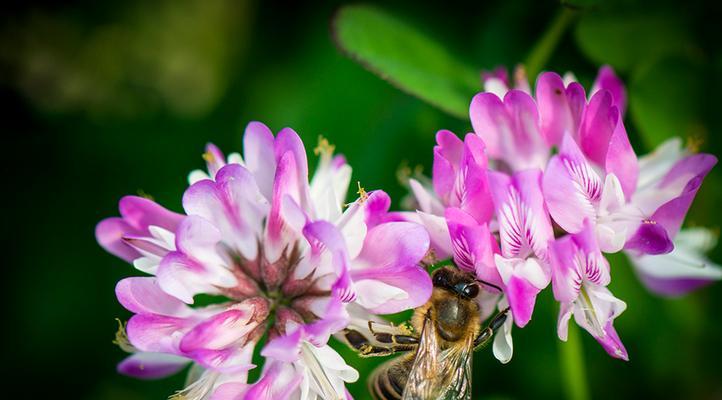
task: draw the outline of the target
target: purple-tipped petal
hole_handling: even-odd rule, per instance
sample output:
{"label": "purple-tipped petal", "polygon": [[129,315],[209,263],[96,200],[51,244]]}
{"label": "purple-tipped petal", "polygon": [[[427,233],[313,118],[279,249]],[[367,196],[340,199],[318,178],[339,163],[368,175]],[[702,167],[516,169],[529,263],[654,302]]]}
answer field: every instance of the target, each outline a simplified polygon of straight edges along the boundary
{"label": "purple-tipped petal", "polygon": [[157,379],[166,377],[175,374],[184,368],[190,361],[189,359],[171,354],[144,352],[139,352],[131,355],[119,363],[116,370],[121,374],[141,379]]}
{"label": "purple-tipped petal", "polygon": [[156,278],[152,277],[130,277],[119,281],[115,288],[116,295],[121,305],[131,312],[139,314],[155,314],[168,316],[183,317],[190,315],[193,310],[176,298],[165,293],[159,285]]}
{"label": "purple-tipped petal", "polygon": [[196,325],[193,329],[185,335],[180,343],[180,349],[184,352],[190,354],[197,350],[221,350],[241,341],[258,325],[256,311],[253,307],[245,306],[244,302],[236,305],[231,306],[227,310],[210,317]]}
{"label": "purple-tipped petal", "polygon": [[700,187],[704,179],[707,174],[717,162],[717,158],[709,154],[696,154],[683,159],[676,164],[664,178],[660,185],[660,189],[668,189],[677,185],[684,184],[683,188],[679,196],[669,201],[658,208],[652,216],[651,219],[663,227],[668,232],[669,236],[674,237],[679,230],[686,214]]}
{"label": "purple-tipped petal", "polygon": [[148,226],[156,226],[164,228],[170,231],[174,231],[184,216],[168,210],[149,199],[136,196],[124,196],[119,203],[119,211],[124,220],[137,229],[147,233]]}
{"label": "purple-tipped petal", "polygon": [[182,215],[169,211],[151,200],[135,196],[125,196],[119,201],[120,218],[116,217],[104,219],[96,226],[95,235],[99,244],[110,253],[130,262],[142,255],[137,250],[124,241],[124,237],[129,236],[145,237],[150,236],[149,227],[156,226],[172,232],[176,229],[183,217]]}
{"label": "purple-tipped petal", "polygon": [[630,361],[626,350],[610,320],[604,328],[605,336],[596,339],[610,356],[626,361]]}
{"label": "purple-tipped petal", "polygon": [[180,354],[179,347],[179,343],[183,335],[192,325],[192,321],[189,319],[165,316],[145,314],[137,314],[130,318],[126,326],[127,335],[130,342],[134,347],[142,351],[176,354]]}
{"label": "purple-tipped petal", "polygon": [[722,267],[713,263],[704,254],[716,245],[717,239],[715,234],[705,228],[689,228],[681,231],[675,239],[675,248],[670,254],[655,256],[627,253],[642,283],[651,291],[659,295],[675,297],[683,295],[711,283],[722,279]]}
{"label": "purple-tipped petal", "polygon": [[117,217],[111,217],[103,220],[98,223],[95,230],[96,241],[108,252],[128,262],[131,262],[142,255],[139,252],[125,242],[122,238],[129,233],[134,233],[137,231],[121,218]]}

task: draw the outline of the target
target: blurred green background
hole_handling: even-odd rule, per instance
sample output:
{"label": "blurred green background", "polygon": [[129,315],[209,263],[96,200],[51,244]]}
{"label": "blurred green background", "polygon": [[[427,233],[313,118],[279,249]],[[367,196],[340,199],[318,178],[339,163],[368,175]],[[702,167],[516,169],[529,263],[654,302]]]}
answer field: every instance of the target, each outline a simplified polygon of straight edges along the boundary
{"label": "blurred green background", "polygon": [[[463,134],[471,129],[468,120],[456,118],[398,90],[339,53],[328,29],[341,2],[318,3],[314,8],[266,1],[197,0],[193,1],[71,1],[62,6],[51,2],[9,2],[0,18],[0,90],[4,139],[4,241],[6,258],[3,277],[3,398],[162,399],[182,387],[184,376],[144,382],[115,374],[115,364],[126,355],[112,343],[117,318],[130,317],[114,298],[114,285],[120,278],[139,274],[130,266],[104,252],[94,241],[93,228],[101,218],[117,214],[117,201],[123,194],[146,193],[171,209],[178,210],[188,171],[204,165],[200,156],[207,140],[227,151],[240,150],[242,129],[249,120],[262,120],[275,131],[288,125],[298,131],[312,150],[319,134],[327,137],[354,167],[354,177],[368,189],[384,188],[399,205],[407,190],[395,178],[400,164],[422,165],[429,174],[435,132],[443,127]],[[430,4],[408,1],[379,4],[477,71],[524,62],[563,6],[575,15],[542,68],[560,72],[571,71],[589,87],[600,64],[611,64],[628,85],[630,101],[626,127],[640,155],[670,135],[702,137],[702,150],[720,155],[722,67],[721,16],[712,2],[649,2],[541,1],[528,0]],[[628,309],[615,323],[631,357],[628,363],[609,358],[589,335],[582,338],[587,376],[593,398],[722,398],[722,285],[713,285],[681,299],[662,299],[645,292],[622,256],[613,256],[612,292],[628,303]],[[500,365],[488,350],[475,355],[474,394],[481,398],[558,398],[564,396],[555,328],[558,308],[548,290],[541,297],[531,325],[514,331],[515,355],[509,365]],[[715,168],[700,192],[686,223],[718,228],[722,219],[722,170]],[[362,379],[349,388],[358,399],[368,398],[363,379],[379,360],[360,360],[346,351],[345,358],[362,372]],[[722,262],[722,251],[717,247],[711,258]]]}

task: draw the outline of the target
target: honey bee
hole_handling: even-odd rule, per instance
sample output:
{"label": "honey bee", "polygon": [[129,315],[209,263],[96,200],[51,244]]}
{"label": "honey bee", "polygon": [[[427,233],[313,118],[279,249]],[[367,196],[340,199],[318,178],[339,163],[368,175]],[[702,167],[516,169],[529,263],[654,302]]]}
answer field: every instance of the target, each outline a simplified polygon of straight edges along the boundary
{"label": "honey bee", "polygon": [[374,328],[374,323],[369,321],[370,338],[359,330],[348,328],[344,333],[345,340],[364,357],[381,356],[405,352],[403,356],[388,361],[377,368],[369,378],[369,390],[377,400],[424,400],[439,399],[448,400],[471,399],[471,356],[474,350],[481,348],[489,343],[494,333],[506,320],[508,308],[497,314],[486,327],[482,329],[481,311],[476,299],[480,291],[480,283],[499,289],[494,285],[476,279],[473,274],[448,266],[435,270],[432,276],[433,292],[427,303],[415,310],[410,323],[413,330],[395,327],[389,331],[382,332]]}

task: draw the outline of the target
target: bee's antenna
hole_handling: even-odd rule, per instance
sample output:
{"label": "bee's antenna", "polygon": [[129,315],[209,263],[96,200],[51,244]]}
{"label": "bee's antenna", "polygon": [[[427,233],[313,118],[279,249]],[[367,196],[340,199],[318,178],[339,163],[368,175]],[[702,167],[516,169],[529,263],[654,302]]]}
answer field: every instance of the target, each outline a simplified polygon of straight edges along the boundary
{"label": "bee's antenna", "polygon": [[477,279],[476,280],[476,281],[482,284],[493,288],[499,291],[500,292],[502,292],[502,289],[498,286],[496,285],[483,280]]}

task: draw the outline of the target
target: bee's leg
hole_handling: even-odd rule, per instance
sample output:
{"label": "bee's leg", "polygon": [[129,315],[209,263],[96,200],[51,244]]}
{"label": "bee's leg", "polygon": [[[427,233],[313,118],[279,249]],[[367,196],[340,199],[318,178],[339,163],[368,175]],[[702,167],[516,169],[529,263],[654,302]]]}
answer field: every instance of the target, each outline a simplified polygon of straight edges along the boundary
{"label": "bee's leg", "polygon": [[414,336],[403,334],[396,334],[385,332],[378,332],[374,331],[373,327],[374,321],[368,321],[369,331],[373,334],[377,341],[386,344],[403,345],[418,344],[419,338]]}
{"label": "bee's leg", "polygon": [[474,342],[474,349],[477,350],[484,347],[489,343],[493,336],[496,331],[503,325],[506,320],[508,313],[509,309],[508,307],[496,314],[486,328],[482,330],[480,334],[476,338]]}
{"label": "bee's leg", "polygon": [[347,342],[362,356],[369,357],[390,355],[396,353],[410,351],[416,347],[416,344],[411,344],[393,343],[387,346],[385,345],[376,345],[371,343],[368,338],[356,330],[350,329],[346,329],[343,334]]}

